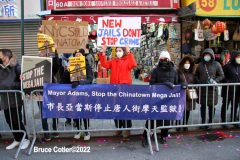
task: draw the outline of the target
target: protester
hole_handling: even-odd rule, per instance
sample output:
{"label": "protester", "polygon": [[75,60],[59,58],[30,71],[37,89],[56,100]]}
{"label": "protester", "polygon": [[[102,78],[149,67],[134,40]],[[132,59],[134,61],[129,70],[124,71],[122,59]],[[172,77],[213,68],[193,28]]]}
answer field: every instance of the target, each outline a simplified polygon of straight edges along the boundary
{"label": "protester", "polygon": [[95,60],[93,56],[93,52],[91,48],[89,48],[89,44],[87,44],[86,47],[87,48],[89,52],[86,54],[85,54],[87,59],[88,59],[89,64],[91,67],[91,68],[93,72],[95,61]]}
{"label": "protester", "polygon": [[[131,70],[135,67],[137,66],[136,62],[132,53],[130,53],[130,49],[129,45],[127,45],[124,47],[118,47],[116,48],[116,52],[117,58],[115,58],[110,61],[106,61],[106,53],[107,45],[103,46],[100,56],[101,65],[105,68],[107,69],[111,69],[110,82],[110,84],[132,84],[131,74]],[[115,124],[116,128],[130,128],[132,127],[132,123],[131,120],[115,120]],[[128,137],[130,134],[130,130],[126,130],[123,135],[124,138]],[[112,135],[117,136],[119,135],[123,132],[119,130]]]}
{"label": "protester", "polygon": [[[190,56],[184,56],[182,60],[179,62],[178,67],[178,78],[179,84],[185,83],[190,84],[195,84],[194,78],[195,64],[193,58]],[[186,125],[187,125],[189,119],[190,113],[190,111],[195,109],[195,100],[190,100],[186,99],[186,107],[183,118],[183,124]],[[188,131],[188,128],[186,127],[183,128],[184,131]],[[181,131],[181,128],[178,128],[175,130],[180,131]],[[179,122],[181,121],[176,121]],[[185,116],[186,114],[186,118]]]}
{"label": "protester", "polygon": [[[201,57],[202,61],[203,62],[200,62],[196,70],[195,75],[195,83],[198,84],[215,84],[220,82],[224,78],[224,74],[221,66],[219,62],[215,61],[214,53],[212,49],[208,48],[206,49],[205,49]],[[208,87],[208,92],[206,89],[207,87],[201,87],[201,93],[200,100],[201,108],[201,112],[202,124],[206,123],[205,119],[206,119],[206,109],[207,105],[209,109],[209,123],[213,123],[213,121],[215,113],[215,107],[214,107],[218,102],[218,87],[216,86],[214,91],[213,92],[214,87]],[[199,128],[204,129],[209,129],[213,128],[209,124],[209,126],[202,126]],[[214,101],[213,103],[213,99],[214,97]]]}
{"label": "protester", "polygon": [[[223,86],[222,89],[223,104],[222,105],[221,114],[222,122],[227,122],[227,118],[226,116],[229,105],[230,102],[231,104],[231,121],[234,122],[238,121],[237,118],[237,112],[240,102],[240,86],[236,86],[234,90],[234,86],[227,86]],[[240,51],[233,51],[231,55],[230,63],[225,65],[223,68],[224,73],[225,77],[223,80],[223,83],[239,83],[240,81]],[[224,128],[228,129],[230,127],[227,125],[223,125]],[[233,124],[237,127],[239,127],[240,125],[238,124]],[[232,104],[235,103],[234,105]],[[234,92],[235,90],[235,94]]]}
{"label": "protester", "polygon": [[[55,55],[56,56],[52,57],[52,83],[58,83],[56,82],[55,81],[55,77],[54,79],[55,73],[56,75],[60,67],[58,54],[57,51],[57,50],[55,50]],[[42,127],[44,131],[48,131],[49,130],[48,125],[47,118],[43,118],[42,121]],[[53,122],[52,126],[53,130],[57,130],[57,126],[58,120],[57,118],[53,118],[52,121]],[[46,141],[50,141],[51,139],[50,134],[48,133],[44,133],[44,138]],[[41,110],[42,113],[42,101],[38,101],[38,104]],[[54,138],[55,138],[59,137],[59,133],[55,132],[56,133],[53,133]],[[57,49],[57,45],[55,44],[54,43],[55,49],[56,49]]]}
{"label": "protester", "polygon": [[[86,69],[86,75],[87,79],[79,80],[81,81],[76,81],[72,82],[72,88],[76,88],[79,85],[83,85],[92,84],[93,76],[92,70],[86,57],[85,57]],[[85,52],[85,50],[83,49],[78,49],[80,50],[76,50],[74,54],[74,57],[78,57],[85,56]],[[81,119],[75,119],[78,131],[79,130],[81,129],[82,121]],[[88,129],[90,125],[89,124],[89,119],[83,119],[85,130],[87,130]],[[79,139],[83,134],[82,132],[77,132],[74,137],[75,139]],[[89,132],[85,132],[84,139],[85,140],[89,140],[90,138],[90,134]],[[70,71],[70,65],[67,66],[68,71]]]}
{"label": "protester", "polygon": [[[148,84],[153,85],[165,85],[172,89],[174,88],[177,83],[178,85],[178,76],[177,72],[174,68],[174,65],[172,61],[171,63],[171,58],[169,53],[166,51],[162,51],[159,57],[159,62],[157,68],[155,68],[151,74],[150,83]],[[168,135],[168,129],[161,129],[161,143],[164,144],[166,143],[166,138]],[[170,120],[156,120],[157,126],[169,126],[170,124]],[[148,146],[147,141],[147,133],[145,130],[143,133],[142,145],[143,147],[147,147]],[[154,122],[155,121],[151,120],[151,126],[150,126],[153,130],[154,126]],[[187,88],[187,84],[183,82],[182,86],[183,88]],[[146,121],[146,128],[148,128],[148,121]]]}
{"label": "protester", "polygon": [[[0,90],[21,90],[21,80],[20,82],[21,68],[17,61],[17,57],[13,54],[11,50],[7,49],[0,49]],[[12,130],[22,130],[26,132],[24,125],[22,121],[22,110],[23,102],[22,97],[20,93],[1,93],[0,96],[1,97],[1,101],[0,110],[4,110],[5,118],[9,126]],[[10,145],[5,148],[9,150],[19,146],[24,134],[21,132],[13,132],[14,140],[14,142]],[[29,146],[30,142],[27,135],[26,136],[21,147],[21,149],[25,149]]]}

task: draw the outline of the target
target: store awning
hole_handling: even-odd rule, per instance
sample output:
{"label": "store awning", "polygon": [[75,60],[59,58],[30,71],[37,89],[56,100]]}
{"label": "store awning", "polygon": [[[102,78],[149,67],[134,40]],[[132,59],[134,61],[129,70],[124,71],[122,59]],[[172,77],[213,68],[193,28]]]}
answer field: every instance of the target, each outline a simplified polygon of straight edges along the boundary
{"label": "store awning", "polygon": [[179,0],[90,0],[86,1],[82,0],[47,0],[47,10],[91,10],[95,9],[99,10],[110,9],[119,9],[123,10],[130,9],[178,9],[179,7]]}
{"label": "store awning", "polygon": [[106,17],[104,16],[113,17],[141,17],[141,22],[144,23],[163,23],[178,22],[178,16],[174,14],[165,14],[157,15],[153,14],[149,15],[143,15],[137,14],[133,15],[121,14],[117,14],[99,15],[87,15],[81,14],[83,15],[50,15],[46,16],[46,20],[54,20],[71,21],[86,21],[90,24],[93,23],[97,24],[98,22],[98,18],[101,17]]}

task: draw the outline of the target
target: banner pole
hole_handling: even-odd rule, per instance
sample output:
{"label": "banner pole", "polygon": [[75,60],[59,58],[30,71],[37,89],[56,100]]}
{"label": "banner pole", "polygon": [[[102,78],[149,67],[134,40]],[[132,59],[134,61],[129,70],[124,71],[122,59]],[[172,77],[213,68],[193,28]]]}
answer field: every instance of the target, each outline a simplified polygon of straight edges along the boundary
{"label": "banner pole", "polygon": [[24,0],[21,0],[21,55],[24,55]]}

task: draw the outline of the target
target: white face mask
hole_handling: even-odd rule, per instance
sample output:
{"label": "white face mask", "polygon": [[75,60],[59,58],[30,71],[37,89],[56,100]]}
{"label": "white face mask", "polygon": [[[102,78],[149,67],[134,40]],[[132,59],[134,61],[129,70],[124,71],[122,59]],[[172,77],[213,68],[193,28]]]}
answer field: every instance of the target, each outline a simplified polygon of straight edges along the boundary
{"label": "white face mask", "polygon": [[184,64],[184,68],[187,69],[191,68],[190,67],[190,64]]}
{"label": "white face mask", "polygon": [[116,53],[118,58],[121,58],[123,56],[123,52],[118,52]]}
{"label": "white face mask", "polygon": [[236,58],[235,60],[237,64],[240,64],[240,58]]}

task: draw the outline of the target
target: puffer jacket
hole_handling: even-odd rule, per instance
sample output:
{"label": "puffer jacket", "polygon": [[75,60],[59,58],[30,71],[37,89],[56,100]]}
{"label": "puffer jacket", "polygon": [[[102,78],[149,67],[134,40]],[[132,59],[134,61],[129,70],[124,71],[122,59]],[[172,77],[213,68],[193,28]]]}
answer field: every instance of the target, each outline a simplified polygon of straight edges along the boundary
{"label": "puffer jacket", "polygon": [[[212,49],[208,48],[209,49],[205,49],[201,57],[202,61],[203,62],[200,62],[196,70],[195,75],[195,83],[198,84],[206,84],[206,82],[208,79],[208,75],[206,71],[205,64],[207,68],[209,73],[210,78],[214,79],[217,83],[219,83],[223,80],[224,76],[224,74],[221,66],[219,62],[216,62],[214,57],[214,53]],[[210,106],[216,105],[218,102],[218,91],[216,86],[215,88],[215,93],[213,90],[213,87],[208,87],[208,94],[206,98],[206,87],[201,87],[201,99],[200,104],[205,105],[207,100],[207,105]],[[211,56],[211,60],[208,62],[207,63],[204,59],[204,55],[208,52]],[[214,98],[214,104],[213,101],[213,96]],[[213,91],[214,92],[214,96],[213,93]],[[198,99],[197,102],[199,102]]]}
{"label": "puffer jacket", "polygon": [[[186,56],[179,62],[178,66],[179,70],[178,68],[178,82],[180,83],[185,82],[189,84],[195,84],[194,75],[195,68],[195,64],[193,58],[190,56]],[[186,98],[186,110],[191,111],[189,110],[194,110],[195,108],[195,101],[194,99],[192,103],[192,100],[187,100]],[[184,65],[187,60],[190,62],[190,67],[187,71],[184,67]],[[185,80],[186,77],[186,82]],[[185,75],[185,79],[184,77]]]}
{"label": "puffer jacket", "polygon": [[[240,81],[240,65],[235,62],[235,57],[238,55],[240,55],[240,51],[233,51],[231,55],[230,63],[225,65],[223,68],[224,73],[225,77],[223,80],[223,83],[239,83]],[[222,97],[226,99],[228,94],[228,98],[229,100],[234,98],[234,86],[229,86],[229,90],[227,90],[227,86],[223,86],[222,91]],[[240,86],[236,86],[235,91],[235,103],[240,103]]]}
{"label": "puffer jacket", "polygon": [[[17,59],[15,55],[13,54],[12,58],[10,59],[10,63],[6,66],[0,65],[0,90],[21,90],[21,82],[19,78],[20,78],[21,72],[21,68],[17,62]],[[22,97],[20,93],[17,93],[17,95],[15,98],[15,93],[9,93],[7,97],[7,93],[0,93],[1,98],[0,109],[0,110],[4,110],[9,109],[9,105],[11,109],[12,108],[15,108],[23,105]],[[17,105],[16,102],[16,97],[17,99]],[[9,99],[8,101],[8,97],[9,95]],[[10,105],[9,103],[10,101]]]}

